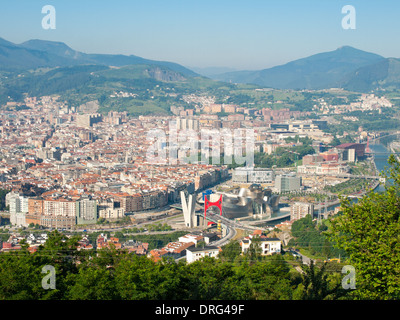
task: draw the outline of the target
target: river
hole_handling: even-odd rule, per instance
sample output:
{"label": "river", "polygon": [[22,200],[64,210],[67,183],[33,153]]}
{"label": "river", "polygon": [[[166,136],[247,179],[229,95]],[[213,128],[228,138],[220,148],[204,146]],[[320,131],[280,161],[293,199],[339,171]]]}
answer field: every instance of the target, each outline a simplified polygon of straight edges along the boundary
{"label": "river", "polygon": [[[371,150],[375,155],[374,159],[375,161],[376,166],[379,172],[381,172],[385,170],[389,165],[387,161],[390,154],[390,150],[384,145],[379,143],[375,144],[370,144],[370,146],[369,146]],[[384,189],[384,185],[381,184],[373,191],[378,192],[382,192],[386,189]]]}

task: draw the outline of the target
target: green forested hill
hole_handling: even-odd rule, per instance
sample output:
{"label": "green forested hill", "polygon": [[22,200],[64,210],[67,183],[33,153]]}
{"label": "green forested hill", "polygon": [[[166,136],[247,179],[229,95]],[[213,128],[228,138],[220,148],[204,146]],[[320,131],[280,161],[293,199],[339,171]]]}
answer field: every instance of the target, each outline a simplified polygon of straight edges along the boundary
{"label": "green forested hill", "polygon": [[376,63],[358,69],[347,76],[339,84],[339,86],[345,89],[361,92],[367,92],[378,89],[400,89],[400,59],[388,58],[389,59],[384,59]]}
{"label": "green forested hill", "polygon": [[0,70],[16,71],[59,66],[72,66],[92,64],[110,66],[122,66],[142,64],[148,64],[162,66],[183,74],[186,76],[197,76],[196,73],[181,65],[172,62],[151,60],[133,55],[109,54],[87,54],[74,50],[65,44],[61,42],[40,40],[36,39],[27,41],[21,44],[15,44],[0,37]]}

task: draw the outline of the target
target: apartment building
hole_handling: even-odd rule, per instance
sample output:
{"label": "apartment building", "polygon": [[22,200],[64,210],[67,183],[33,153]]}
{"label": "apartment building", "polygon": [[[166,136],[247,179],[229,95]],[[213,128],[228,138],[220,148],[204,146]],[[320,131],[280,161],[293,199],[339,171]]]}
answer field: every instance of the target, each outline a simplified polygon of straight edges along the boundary
{"label": "apartment building", "polygon": [[43,214],[44,207],[43,206],[44,201],[40,198],[29,198],[28,201],[28,212],[26,215],[26,224],[28,225],[32,224],[37,225],[35,224],[40,225],[40,219]]}
{"label": "apartment building", "polygon": [[290,205],[290,220],[292,221],[300,219],[305,217],[309,214],[310,214],[312,218],[314,211],[314,204],[310,203],[298,202],[296,202]]}
{"label": "apartment building", "polygon": [[178,117],[177,119],[176,117],[176,126],[177,130],[191,130],[198,131],[200,127],[199,126],[199,121],[198,119],[188,118],[182,118]]}
{"label": "apartment building", "polygon": [[162,207],[168,204],[168,194],[167,190],[160,190],[148,191],[144,190],[142,194],[142,198],[143,202],[142,201],[143,206],[143,210],[151,209],[159,207]]}
{"label": "apartment building", "polygon": [[111,198],[106,198],[108,199],[103,199],[99,200],[98,207],[98,214],[99,218],[108,219],[116,219],[123,218],[125,215],[125,209],[120,207],[120,203],[115,201],[115,199]]}
{"label": "apartment building", "polygon": [[219,247],[213,246],[207,246],[203,248],[196,248],[194,247],[186,249],[186,259],[187,263],[192,263],[205,257],[217,258],[218,255],[221,250]]}
{"label": "apartment building", "polygon": [[44,200],[44,207],[43,214],[40,219],[40,225],[46,227],[59,229],[62,228],[70,228],[76,225],[76,205],[75,201],[68,200],[61,198],[63,199]]}
{"label": "apartment building", "polygon": [[21,195],[13,193],[8,198],[10,217],[10,223],[13,225],[27,226],[26,223],[26,215],[28,212],[28,198],[25,197]]}
{"label": "apartment building", "polygon": [[42,215],[40,219],[40,225],[48,228],[61,229],[69,229],[76,225],[76,217],[74,216],[64,216],[46,215]]}
{"label": "apartment building", "polygon": [[120,207],[126,212],[132,212],[139,211],[143,210],[143,200],[140,194],[131,195],[127,194],[116,195],[115,200],[120,203]]}
{"label": "apartment building", "polygon": [[78,127],[84,127],[86,128],[94,126],[92,125],[94,124],[102,121],[102,119],[103,119],[101,114],[85,114],[81,115],[78,115],[76,119],[76,123]]}
{"label": "apartment building", "polygon": [[275,183],[275,188],[276,188],[278,192],[284,192],[299,191],[301,188],[302,179],[301,178],[294,175],[286,174],[288,175],[280,175],[276,176]]}
{"label": "apartment building", "polygon": [[56,216],[71,217],[75,217],[76,211],[76,206],[75,201],[63,199],[57,199],[53,200],[44,200],[44,207],[43,214],[46,216]]}
{"label": "apartment building", "polygon": [[29,198],[28,201],[28,211],[29,215],[38,216],[42,215],[44,211],[44,200],[41,198]]}
{"label": "apartment building", "polygon": [[83,199],[81,200],[76,202],[76,212],[77,224],[94,224],[97,222],[98,214],[97,200]]}

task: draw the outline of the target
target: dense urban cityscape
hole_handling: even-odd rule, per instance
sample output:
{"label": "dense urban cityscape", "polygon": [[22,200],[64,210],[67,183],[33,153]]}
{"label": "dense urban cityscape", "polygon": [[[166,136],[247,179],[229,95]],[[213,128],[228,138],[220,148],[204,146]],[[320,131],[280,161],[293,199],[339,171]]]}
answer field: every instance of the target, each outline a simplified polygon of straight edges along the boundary
{"label": "dense urban cityscape", "polygon": [[[355,197],[371,188],[375,189],[381,181],[374,163],[366,148],[370,138],[376,138],[379,132],[367,132],[360,127],[355,138],[357,142],[331,146],[335,136],[324,131],[330,121],[328,116],[315,120],[306,118],[309,113],[299,111],[246,108],[231,104],[216,104],[213,98],[190,95],[183,101],[198,103],[196,110],[171,107],[171,117],[151,116],[130,117],[126,112],[84,113],[61,102],[57,96],[27,97],[22,103],[8,102],[2,114],[1,127],[1,189],[6,191],[2,221],[9,221],[10,235],[8,239],[3,238],[3,251],[21,249],[20,241],[26,240],[32,253],[45,242],[46,234],[34,235],[38,230],[89,231],[114,229],[119,226],[125,229],[150,221],[180,214],[181,194],[200,194],[210,190],[206,196],[213,198],[219,193],[258,184],[281,196],[279,201],[287,206],[280,209],[278,204],[261,214],[261,219],[270,218],[277,210],[283,218],[276,223],[262,228],[270,231],[279,228],[290,230],[290,224],[309,215],[320,219],[339,212],[337,193],[329,192],[330,188],[353,181],[366,180],[351,193]],[[277,150],[302,146],[308,143],[310,147],[294,166],[269,168],[223,165],[213,165],[198,158],[194,163],[182,161],[172,166],[169,162],[151,163],[147,153],[154,141],[148,138],[148,133],[155,129],[162,129],[170,136],[171,122],[179,133],[189,130],[196,132],[194,139],[200,139],[200,130],[237,129],[250,128],[255,149],[260,154],[274,154]],[[186,229],[188,233],[163,247],[150,250],[148,244],[132,240],[121,244],[117,237],[100,234],[94,243],[90,243],[86,234],[82,236],[80,247],[85,249],[102,248],[108,243],[158,260],[163,256],[193,260],[192,248],[200,241],[208,243],[222,236],[221,226],[216,230],[216,223],[211,223],[211,232]],[[389,100],[372,95],[361,95],[361,101],[334,108],[336,114],[356,110],[381,112],[393,107]],[[280,232],[280,237],[265,237],[265,254],[280,252],[280,246],[287,246],[290,233]],[[188,156],[187,140],[175,149],[179,160]],[[196,253],[198,257],[217,255],[220,248],[213,246]],[[314,107],[323,115],[332,107],[322,102]],[[234,217],[244,221],[256,212],[242,212]],[[244,253],[253,233],[243,237],[241,244]],[[172,146],[163,141],[157,141],[157,146],[169,152]],[[175,230],[185,229],[185,224],[172,220]],[[364,167],[363,176],[354,171],[360,163]],[[201,150],[210,153],[215,146],[211,143]],[[18,230],[37,230],[31,233],[24,231],[25,236],[18,235]],[[280,243],[277,250],[268,241]],[[238,145],[244,153],[247,144]],[[219,148],[220,156],[224,150]],[[371,179],[364,179],[369,174]],[[226,115],[221,117],[222,110]]]}
{"label": "dense urban cityscape", "polygon": [[[346,45],[266,68],[242,70],[225,67],[189,67],[173,62],[117,53],[86,53],[72,49],[66,43],[50,40],[29,39],[19,44],[0,38],[0,300],[128,300],[155,301],[151,315],[190,317],[193,313],[243,315],[250,312],[249,305],[238,303],[247,300],[399,300],[400,282],[397,262],[399,257],[400,127],[400,61]],[[55,31],[55,6],[47,5],[42,8],[42,31]],[[342,30],[353,30],[354,6],[343,6]],[[158,302],[221,300],[221,304],[182,305]]]}

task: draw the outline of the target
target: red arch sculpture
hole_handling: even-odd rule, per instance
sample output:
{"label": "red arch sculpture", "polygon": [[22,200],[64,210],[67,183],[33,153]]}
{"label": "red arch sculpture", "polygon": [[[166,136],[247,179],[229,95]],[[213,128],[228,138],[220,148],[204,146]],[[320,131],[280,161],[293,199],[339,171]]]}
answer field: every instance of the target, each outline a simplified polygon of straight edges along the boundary
{"label": "red arch sculpture", "polygon": [[[214,206],[218,207],[220,211],[220,215],[222,216],[222,195],[221,193],[219,200],[212,202],[208,200],[207,196],[205,196],[204,216],[204,219],[206,219],[206,212],[209,207]],[[209,222],[209,224],[212,224],[212,222]]]}

